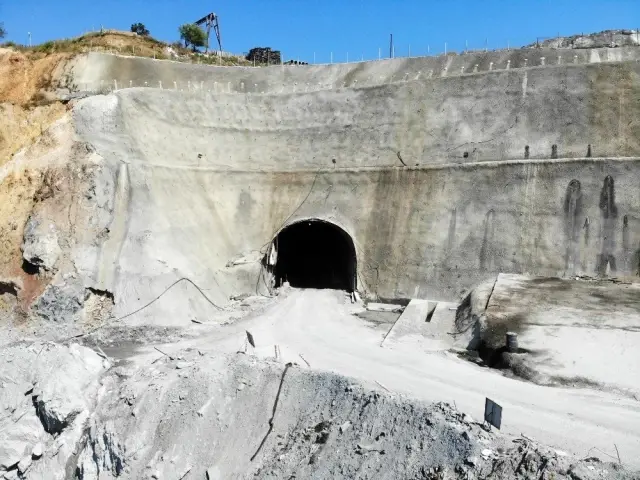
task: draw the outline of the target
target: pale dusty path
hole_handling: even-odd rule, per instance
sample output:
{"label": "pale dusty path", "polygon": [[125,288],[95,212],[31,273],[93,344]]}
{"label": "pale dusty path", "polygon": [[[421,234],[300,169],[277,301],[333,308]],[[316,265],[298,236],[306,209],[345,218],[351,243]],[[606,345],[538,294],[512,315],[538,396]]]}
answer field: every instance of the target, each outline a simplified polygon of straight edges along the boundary
{"label": "pale dusty path", "polygon": [[445,352],[424,353],[404,346],[393,349],[380,347],[381,333],[350,313],[351,306],[344,302],[344,293],[326,290],[294,290],[254,317],[204,335],[196,341],[188,341],[180,347],[189,346],[216,352],[232,352],[242,348],[247,328],[254,335],[258,351],[272,356],[274,343],[289,354],[301,353],[314,369],[330,370],[371,382],[379,382],[392,391],[427,401],[447,401],[477,419],[482,419],[485,397],[489,397],[503,405],[503,431],[513,435],[525,434],[547,444],[580,456],[597,456],[611,460],[595,450],[589,451],[594,447],[615,456],[615,442],[624,465],[640,469],[640,403],[618,395],[583,389],[568,389],[544,387],[504,377],[497,372],[475,366]]}

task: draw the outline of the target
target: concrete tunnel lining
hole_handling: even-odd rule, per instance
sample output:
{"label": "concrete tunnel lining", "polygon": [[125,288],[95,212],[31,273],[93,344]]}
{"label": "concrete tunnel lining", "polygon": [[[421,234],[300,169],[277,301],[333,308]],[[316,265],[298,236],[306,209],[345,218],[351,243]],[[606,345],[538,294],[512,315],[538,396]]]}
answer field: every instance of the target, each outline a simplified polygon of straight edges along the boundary
{"label": "concrete tunnel lining", "polygon": [[297,288],[335,289],[353,292],[357,287],[357,256],[354,242],[350,234],[334,223],[314,218],[297,221],[286,226],[275,236],[271,246],[268,263],[273,274],[276,288],[286,282]]}

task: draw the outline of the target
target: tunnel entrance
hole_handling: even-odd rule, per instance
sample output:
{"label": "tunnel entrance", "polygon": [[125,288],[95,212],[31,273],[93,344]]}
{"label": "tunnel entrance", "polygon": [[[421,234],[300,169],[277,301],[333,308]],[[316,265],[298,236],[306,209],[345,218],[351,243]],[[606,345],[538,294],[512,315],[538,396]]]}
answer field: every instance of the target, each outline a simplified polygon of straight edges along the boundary
{"label": "tunnel entrance", "polygon": [[356,268],[357,264],[355,246],[349,234],[339,227],[329,222],[314,219],[301,221],[290,225],[283,229],[274,239],[273,246],[278,255],[273,270],[276,288],[280,286],[287,280],[291,286],[298,288],[337,289],[353,292],[356,288]]}

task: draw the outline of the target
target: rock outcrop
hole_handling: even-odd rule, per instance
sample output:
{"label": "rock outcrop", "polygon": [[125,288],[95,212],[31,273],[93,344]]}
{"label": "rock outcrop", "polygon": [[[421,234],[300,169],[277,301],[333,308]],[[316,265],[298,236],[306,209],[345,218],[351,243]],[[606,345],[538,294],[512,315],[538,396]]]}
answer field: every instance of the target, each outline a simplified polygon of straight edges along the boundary
{"label": "rock outcrop", "polygon": [[66,471],[67,465],[83,435],[84,425],[94,408],[99,386],[99,377],[109,366],[108,362],[89,349],[75,344],[68,347],[49,343],[37,343],[30,344],[22,343],[0,348],[0,364],[2,368],[0,375],[0,447],[0,474],[8,478],[15,473],[20,479],[61,479],[68,478]]}

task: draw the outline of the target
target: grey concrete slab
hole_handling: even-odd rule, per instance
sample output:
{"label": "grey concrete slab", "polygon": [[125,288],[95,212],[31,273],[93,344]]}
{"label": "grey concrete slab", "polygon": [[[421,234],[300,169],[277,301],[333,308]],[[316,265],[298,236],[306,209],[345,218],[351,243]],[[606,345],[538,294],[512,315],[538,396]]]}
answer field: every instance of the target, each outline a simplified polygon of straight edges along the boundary
{"label": "grey concrete slab", "polygon": [[417,335],[421,336],[426,329],[428,329],[427,322],[430,314],[436,308],[437,302],[428,300],[412,299],[402,313],[390,330],[381,345],[384,346],[392,343],[398,341],[401,337],[413,335]]}
{"label": "grey concrete slab", "polygon": [[521,358],[531,370],[532,380],[547,384],[589,386],[612,389],[640,399],[640,349],[636,348],[640,340],[640,283],[599,279],[560,279],[508,274],[500,274],[486,310],[487,330],[482,334],[486,343],[497,349],[504,344],[506,330],[518,333],[518,345],[526,352]]}

